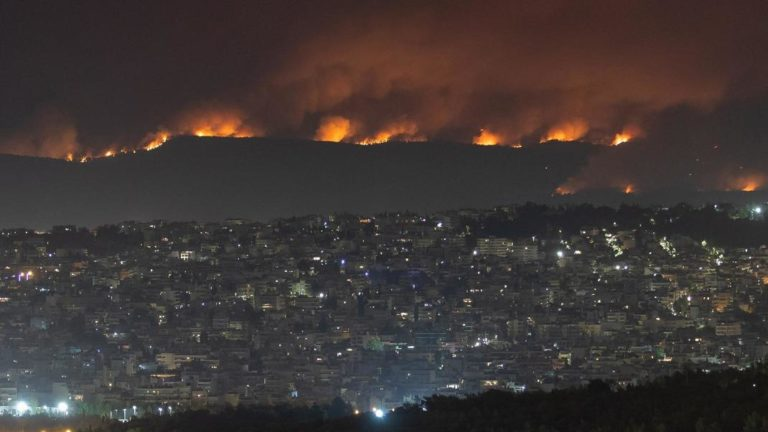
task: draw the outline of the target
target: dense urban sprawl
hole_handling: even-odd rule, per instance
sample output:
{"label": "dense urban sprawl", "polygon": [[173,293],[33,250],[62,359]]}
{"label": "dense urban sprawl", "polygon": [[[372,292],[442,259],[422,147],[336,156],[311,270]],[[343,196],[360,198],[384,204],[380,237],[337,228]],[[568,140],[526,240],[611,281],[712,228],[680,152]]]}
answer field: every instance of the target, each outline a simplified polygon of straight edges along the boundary
{"label": "dense urban sprawl", "polygon": [[[709,206],[705,208],[551,208],[529,205],[482,210],[459,210],[436,214],[390,213],[366,216],[340,214],[282,219],[263,224],[234,218],[220,223],[168,222],[129,222],[92,229],[61,225],[45,232],[20,229],[0,231],[0,410],[16,415],[28,413],[108,415],[117,419],[195,408],[284,403],[327,404],[338,397],[360,411],[385,410],[434,394],[459,395],[499,388],[517,392],[565,388],[600,379],[624,386],[688,367],[706,369],[743,368],[768,355],[768,249],[749,230],[765,234],[762,207]],[[715,228],[708,236],[697,234],[695,227],[708,217]]]}

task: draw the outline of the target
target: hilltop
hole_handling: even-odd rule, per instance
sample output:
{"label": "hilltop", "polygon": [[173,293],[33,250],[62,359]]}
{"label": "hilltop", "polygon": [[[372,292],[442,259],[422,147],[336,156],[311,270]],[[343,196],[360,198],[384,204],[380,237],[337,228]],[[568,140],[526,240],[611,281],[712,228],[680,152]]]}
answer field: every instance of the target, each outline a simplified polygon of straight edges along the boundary
{"label": "hilltop", "polygon": [[280,216],[347,211],[367,213],[385,210],[431,211],[460,207],[485,207],[508,203],[547,199],[558,185],[577,170],[598,147],[585,144],[558,144],[523,149],[484,147],[447,143],[394,143],[372,146],[258,138],[213,138],[177,137],[154,151],[96,159],[84,164],[51,159],[1,155],[0,160],[0,194],[5,204],[0,219],[1,227],[20,226],[46,227],[64,223],[91,225],[131,219],[219,220],[234,216],[261,220]]}

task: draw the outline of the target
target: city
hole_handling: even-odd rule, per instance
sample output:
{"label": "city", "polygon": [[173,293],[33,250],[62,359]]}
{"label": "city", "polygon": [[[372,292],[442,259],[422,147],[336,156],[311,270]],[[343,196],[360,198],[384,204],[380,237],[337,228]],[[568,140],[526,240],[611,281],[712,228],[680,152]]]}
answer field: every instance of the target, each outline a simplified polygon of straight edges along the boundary
{"label": "city", "polygon": [[[44,231],[9,229],[0,231],[0,377],[0,410],[9,415],[98,415],[125,422],[136,416],[165,415],[188,410],[287,404],[308,406],[341,400],[357,412],[382,413],[433,395],[466,395],[497,389],[518,393],[574,388],[599,379],[622,389],[688,368],[707,370],[744,369],[768,356],[768,295],[768,250],[765,246],[764,202],[741,207],[722,205],[664,208],[520,205],[487,209],[466,209],[423,215],[402,212],[367,215],[338,214],[277,219],[267,223],[234,218],[218,223],[157,221],[120,223],[90,230],[67,225]],[[708,238],[688,228],[703,217],[715,218]],[[714,226],[725,226],[719,238]]]}

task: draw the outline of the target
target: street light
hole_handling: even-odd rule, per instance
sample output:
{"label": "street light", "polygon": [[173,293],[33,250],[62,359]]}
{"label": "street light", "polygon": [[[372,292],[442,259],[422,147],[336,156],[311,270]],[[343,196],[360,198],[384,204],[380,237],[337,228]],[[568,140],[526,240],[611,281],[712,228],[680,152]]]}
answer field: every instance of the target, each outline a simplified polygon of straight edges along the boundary
{"label": "street light", "polygon": [[57,408],[58,413],[66,415],[68,411],[69,407],[67,403],[62,401],[58,403]]}

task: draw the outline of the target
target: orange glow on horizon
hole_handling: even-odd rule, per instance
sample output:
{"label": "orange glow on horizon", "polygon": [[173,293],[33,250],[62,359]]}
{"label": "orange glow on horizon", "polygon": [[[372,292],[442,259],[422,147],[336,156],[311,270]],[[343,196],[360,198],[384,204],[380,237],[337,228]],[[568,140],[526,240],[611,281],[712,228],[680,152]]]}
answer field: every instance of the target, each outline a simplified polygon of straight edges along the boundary
{"label": "orange glow on horizon", "polygon": [[589,130],[589,127],[586,121],[580,119],[576,119],[557,124],[557,125],[549,129],[545,136],[541,138],[540,142],[557,141],[576,141],[585,136]]}
{"label": "orange glow on horizon", "polygon": [[572,195],[576,192],[573,189],[567,186],[563,185],[559,186],[555,189],[555,194],[558,195],[563,196]]}
{"label": "orange glow on horizon", "polygon": [[341,116],[332,116],[323,118],[315,134],[314,139],[318,141],[340,142],[349,136],[353,134],[352,126],[350,120]]}
{"label": "orange glow on horizon", "polygon": [[624,194],[631,194],[635,193],[635,188],[633,184],[627,184],[623,190]]}
{"label": "orange glow on horizon", "polygon": [[760,186],[755,182],[751,182],[744,185],[741,189],[741,191],[746,192],[753,192],[757,190]]}
{"label": "orange glow on horizon", "polygon": [[727,191],[731,191],[736,190],[744,192],[754,192],[763,188],[766,183],[766,176],[759,174],[752,175],[748,175],[732,178],[728,180],[724,189]]}
{"label": "orange glow on horizon", "polygon": [[493,146],[501,144],[502,140],[501,136],[492,132],[487,129],[481,129],[479,134],[473,138],[473,144],[481,146]]}

